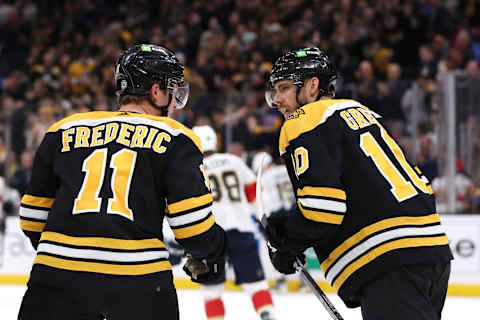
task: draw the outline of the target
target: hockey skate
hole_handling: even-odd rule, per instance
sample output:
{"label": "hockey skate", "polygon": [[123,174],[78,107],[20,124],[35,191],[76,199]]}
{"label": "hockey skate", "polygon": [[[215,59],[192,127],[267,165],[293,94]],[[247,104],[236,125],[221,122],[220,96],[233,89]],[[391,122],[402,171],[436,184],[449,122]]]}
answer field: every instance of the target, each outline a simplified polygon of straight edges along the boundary
{"label": "hockey skate", "polygon": [[270,311],[267,310],[260,312],[260,316],[261,320],[276,320]]}

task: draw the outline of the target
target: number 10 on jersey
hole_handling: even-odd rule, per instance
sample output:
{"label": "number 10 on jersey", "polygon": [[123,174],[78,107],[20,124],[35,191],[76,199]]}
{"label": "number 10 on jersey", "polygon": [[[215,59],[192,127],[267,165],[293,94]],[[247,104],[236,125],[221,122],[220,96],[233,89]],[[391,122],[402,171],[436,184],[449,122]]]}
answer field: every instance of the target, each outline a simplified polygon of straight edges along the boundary
{"label": "number 10 on jersey", "polygon": [[374,137],[370,132],[363,133],[360,137],[360,147],[365,154],[372,159],[379,171],[388,182],[390,184],[392,193],[399,203],[417,195],[418,193],[413,185],[423,192],[429,194],[433,193],[430,187],[427,185],[428,181],[424,176],[419,177],[412,167],[408,163],[401,149],[388,134],[385,129],[381,128],[381,136],[394,155],[403,170],[409,178],[408,180],[403,176],[399,170],[386,154]]}

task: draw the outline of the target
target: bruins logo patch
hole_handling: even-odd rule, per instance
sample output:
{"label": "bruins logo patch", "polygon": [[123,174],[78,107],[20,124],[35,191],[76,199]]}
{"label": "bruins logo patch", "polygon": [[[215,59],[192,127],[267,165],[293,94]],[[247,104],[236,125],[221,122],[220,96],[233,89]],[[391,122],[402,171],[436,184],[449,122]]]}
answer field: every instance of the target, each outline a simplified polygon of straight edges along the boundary
{"label": "bruins logo patch", "polygon": [[305,111],[302,109],[297,109],[296,111],[289,116],[287,120],[294,119],[300,117],[301,115],[305,115]]}

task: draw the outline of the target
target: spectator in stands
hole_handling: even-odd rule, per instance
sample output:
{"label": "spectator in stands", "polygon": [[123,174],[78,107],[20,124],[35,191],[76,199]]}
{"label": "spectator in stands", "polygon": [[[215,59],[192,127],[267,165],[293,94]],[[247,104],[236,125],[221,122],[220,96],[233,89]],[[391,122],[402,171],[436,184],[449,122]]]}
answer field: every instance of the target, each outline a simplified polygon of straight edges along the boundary
{"label": "spectator in stands", "polygon": [[5,227],[6,227],[5,223],[5,219],[6,215],[4,211],[4,202],[6,190],[7,187],[3,176],[0,176],[0,240],[2,243],[2,249],[3,247],[3,236],[5,232]]}
{"label": "spectator in stands", "polygon": [[405,153],[406,158],[411,161],[413,159],[414,151],[414,144],[413,140],[407,131],[407,128],[404,122],[399,121],[395,121],[390,123],[389,129],[390,133],[397,143],[401,146]]}
{"label": "spectator in stands", "polygon": [[11,142],[11,148],[15,156],[13,157],[17,160],[19,159],[21,154],[25,148],[26,141],[25,134],[25,126],[28,115],[28,110],[25,103],[5,93],[2,100],[2,112],[5,120],[11,122],[9,127],[10,131]]}
{"label": "spectator in stands", "polygon": [[420,73],[416,81],[413,82],[411,87],[406,91],[401,100],[401,104],[406,120],[408,133],[412,135],[416,134],[416,126],[418,123],[430,121],[432,106],[432,100],[433,96],[438,89],[438,85],[436,81]]}
{"label": "spectator in stands", "polygon": [[[467,98],[467,103],[462,106],[468,116],[466,124],[467,125],[469,138],[473,140],[471,142],[472,160],[473,165],[471,168],[472,179],[480,186],[480,109],[478,102],[480,99],[480,72],[478,60],[468,60],[465,70],[466,82],[465,90]],[[478,199],[480,195],[480,190],[477,190],[477,198]]]}
{"label": "spectator in stands", "polygon": [[282,50],[285,48],[285,40],[286,36],[282,26],[278,23],[273,23],[267,27],[267,32],[265,38],[264,36],[265,41],[261,46],[261,53],[262,51],[266,60],[273,63],[276,58],[277,57],[282,54]]}
{"label": "spectator in stands", "polygon": [[401,66],[397,63],[390,63],[387,68],[386,79],[390,92],[390,94],[394,100],[401,101],[402,97],[409,86],[409,82],[402,78],[402,70]]}
{"label": "spectator in stands", "polygon": [[447,40],[444,36],[440,34],[436,34],[433,38],[431,44],[431,49],[434,57],[434,61],[439,61],[443,60],[447,55],[448,57],[448,44]]}
{"label": "spectator in stands", "polygon": [[435,60],[435,56],[433,54],[431,47],[427,45],[422,45],[419,49],[419,56],[420,60],[419,69],[419,74],[425,78],[430,79],[435,79],[437,72],[438,65],[439,61]]}
{"label": "spectator in stands", "polygon": [[475,59],[475,54],[473,50],[471,39],[471,37],[468,31],[464,28],[463,28],[459,30],[458,31],[453,39],[451,48],[458,50],[459,53],[462,57],[462,61],[466,62],[472,59]]}
{"label": "spectator in stands", "polygon": [[338,98],[348,97],[358,101],[364,104],[369,106],[374,111],[380,112],[379,107],[379,101],[377,97],[377,84],[372,64],[369,60],[363,60],[358,66],[355,72],[355,82],[348,83],[337,95]]}
{"label": "spectator in stands", "polygon": [[39,103],[38,114],[30,114],[28,121],[30,122],[30,129],[27,134],[27,138],[26,145],[27,149],[31,151],[35,151],[40,144],[45,134],[48,130],[50,126],[56,122],[56,114],[59,107],[54,105],[54,98],[47,96],[41,99]]}
{"label": "spectator in stands", "polygon": [[[223,97],[239,95],[242,101],[250,91],[263,91],[264,77],[275,58],[294,46],[314,45],[326,50],[343,75],[338,81],[337,97],[353,97],[375,109],[379,106],[389,106],[388,110],[378,110],[394,122],[389,127],[405,127],[400,113],[404,113],[409,135],[415,136],[415,128],[411,126],[412,112],[419,111],[420,121],[433,119],[431,98],[438,88],[436,80],[440,60],[442,72],[459,69],[474,74],[478,64],[471,56],[479,45],[471,28],[478,22],[461,1],[454,1],[448,4],[440,0],[422,1],[339,2],[319,1],[189,1],[181,0],[158,8],[154,1],[125,0],[120,4],[110,1],[99,2],[93,7],[89,1],[39,1],[7,1],[0,17],[0,90],[2,105],[15,105],[12,119],[12,146],[17,157],[11,167],[16,167],[25,148],[25,131],[31,131],[36,122],[25,122],[29,113],[38,116],[42,99],[49,95],[55,108],[54,118],[85,110],[111,110],[115,108],[113,87],[111,64],[126,47],[145,40],[169,46],[185,56],[185,75],[191,84],[191,103],[174,117],[187,125],[193,125],[198,117],[207,116],[224,140],[227,109],[239,111],[244,102],[226,103]],[[277,118],[271,111],[265,113],[260,106],[255,118],[250,117],[250,128],[273,128]],[[411,81],[416,81],[421,92],[406,91]],[[266,143],[252,144],[245,140],[240,142],[259,147]],[[246,115],[240,111],[237,117],[241,119]],[[402,111],[396,105],[402,100]],[[417,96],[421,103],[413,103]],[[454,21],[463,21],[457,27]]]}
{"label": "spectator in stands", "polygon": [[430,136],[426,135],[422,135],[419,139],[419,150],[416,161],[417,165],[423,174],[427,177],[430,182],[434,180],[438,175],[438,164],[436,159],[432,151],[432,142]]}
{"label": "spectator in stands", "polygon": [[472,213],[476,210],[476,206],[478,202],[475,185],[468,174],[464,170],[462,159],[457,158],[456,163],[456,173],[454,181],[455,199],[454,208],[454,212],[450,212],[448,206],[448,201],[449,181],[446,175],[435,178],[432,183],[432,187],[435,193],[437,212],[440,213]]}
{"label": "spectator in stands", "polygon": [[24,194],[28,185],[30,178],[31,171],[33,163],[33,152],[26,151],[21,154],[20,161],[20,165],[14,173],[9,184],[14,188],[22,195]]}

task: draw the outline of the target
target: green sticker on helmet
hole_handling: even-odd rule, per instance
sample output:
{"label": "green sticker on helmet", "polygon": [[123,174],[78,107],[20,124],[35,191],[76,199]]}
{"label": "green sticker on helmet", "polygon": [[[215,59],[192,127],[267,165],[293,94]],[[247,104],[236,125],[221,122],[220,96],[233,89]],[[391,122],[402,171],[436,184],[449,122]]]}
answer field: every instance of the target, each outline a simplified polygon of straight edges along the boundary
{"label": "green sticker on helmet", "polygon": [[295,55],[297,56],[295,57],[303,57],[307,56],[307,55],[306,51],[302,50],[298,50],[300,51],[296,51]]}
{"label": "green sticker on helmet", "polygon": [[152,50],[151,46],[149,45],[141,45],[141,50],[144,51],[151,52]]}

